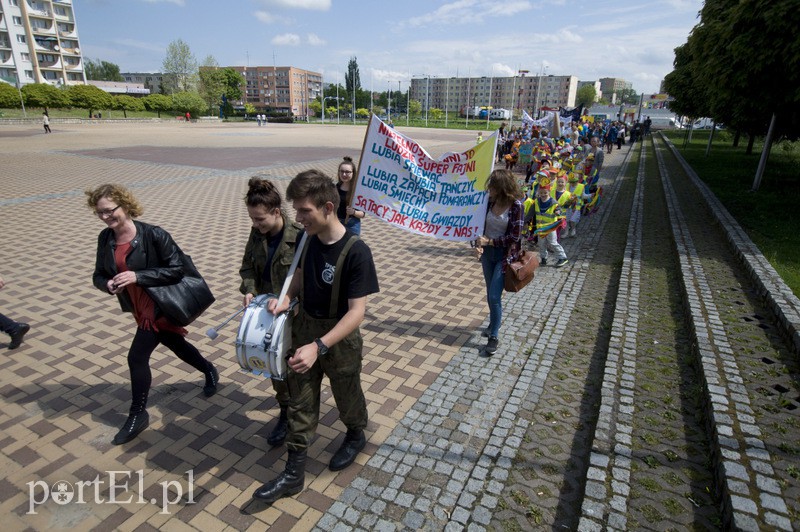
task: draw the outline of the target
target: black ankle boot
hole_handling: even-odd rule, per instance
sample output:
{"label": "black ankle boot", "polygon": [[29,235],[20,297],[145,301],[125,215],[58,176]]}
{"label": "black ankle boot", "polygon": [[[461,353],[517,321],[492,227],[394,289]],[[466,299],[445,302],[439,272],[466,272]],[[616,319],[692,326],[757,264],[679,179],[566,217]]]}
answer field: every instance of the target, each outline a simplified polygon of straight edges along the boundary
{"label": "black ankle boot", "polygon": [[359,452],[364,449],[366,442],[366,438],[362,429],[354,430],[348,429],[345,439],[340,447],[332,458],[328,468],[333,471],[338,471],[352,464]]}
{"label": "black ankle boot", "polygon": [[269,503],[272,503],[283,497],[290,496],[300,493],[303,489],[304,485],[304,475],[306,456],[306,451],[295,451],[289,450],[286,465],[284,471],[271,481],[265,484],[254,492],[253,498]]}
{"label": "black ankle boot", "polygon": [[288,407],[281,406],[280,411],[280,415],[273,429],[266,440],[270,446],[275,447],[283,445],[288,433]]}
{"label": "black ankle boot", "polygon": [[149,425],[149,416],[146,410],[142,410],[141,412],[135,413],[130,413],[128,418],[123,426],[113,439],[111,444],[118,445],[126,443],[132,440]]}
{"label": "black ankle boot", "polygon": [[217,391],[217,386],[219,378],[218,373],[214,365],[208,362],[209,370],[206,374],[206,383],[203,390],[206,397],[210,397],[214,395]]}

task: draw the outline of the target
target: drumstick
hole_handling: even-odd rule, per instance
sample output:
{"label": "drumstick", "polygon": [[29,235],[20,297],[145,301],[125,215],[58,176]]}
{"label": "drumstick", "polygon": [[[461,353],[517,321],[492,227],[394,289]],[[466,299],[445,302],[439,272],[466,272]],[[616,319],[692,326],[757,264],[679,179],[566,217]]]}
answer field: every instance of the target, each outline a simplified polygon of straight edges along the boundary
{"label": "drumstick", "polygon": [[240,309],[229,317],[222,323],[219,326],[210,328],[206,331],[206,335],[213,340],[218,337],[218,331],[247,308],[248,307],[241,307]]}

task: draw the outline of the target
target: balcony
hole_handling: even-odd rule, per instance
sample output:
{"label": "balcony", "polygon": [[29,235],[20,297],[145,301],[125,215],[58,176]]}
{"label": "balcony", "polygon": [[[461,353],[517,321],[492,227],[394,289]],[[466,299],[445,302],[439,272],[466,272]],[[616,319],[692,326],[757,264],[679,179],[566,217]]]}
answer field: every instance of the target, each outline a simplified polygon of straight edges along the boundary
{"label": "balcony", "polygon": [[28,1],[28,11],[29,15],[48,17],[48,19],[51,15],[51,12],[43,6],[40,6],[37,4],[32,5],[30,1]]}
{"label": "balcony", "polygon": [[47,60],[39,59],[39,68],[57,69],[62,69],[61,62],[61,57],[56,55],[53,59]]}
{"label": "balcony", "polygon": [[52,35],[52,36],[56,35],[56,32],[52,25],[49,27],[32,27],[32,33],[36,35]]}

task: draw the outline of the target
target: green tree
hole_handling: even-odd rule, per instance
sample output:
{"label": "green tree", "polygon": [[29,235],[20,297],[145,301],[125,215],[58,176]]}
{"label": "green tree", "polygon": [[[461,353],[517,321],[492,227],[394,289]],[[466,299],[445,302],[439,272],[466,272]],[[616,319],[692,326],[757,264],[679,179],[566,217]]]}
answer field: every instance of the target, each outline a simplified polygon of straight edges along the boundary
{"label": "green tree", "polygon": [[206,102],[210,112],[216,107],[221,105],[222,95],[224,91],[224,76],[217,62],[213,56],[208,55],[199,68],[199,93]]}
{"label": "green tree", "polygon": [[243,99],[243,87],[245,86],[246,82],[244,75],[232,68],[223,68],[222,71],[224,94],[227,100],[227,102],[224,108],[224,113],[227,115],[232,114],[233,110],[232,104],[231,102]]}
{"label": "green tree", "polygon": [[173,102],[171,97],[161,94],[151,94],[142,98],[143,104],[147,110],[157,113],[158,118],[161,118],[161,113],[171,111],[173,107]]}
{"label": "green tree", "polygon": [[194,116],[199,116],[207,109],[207,104],[199,94],[195,92],[183,91],[185,92],[179,92],[172,95],[173,103],[173,110],[183,114],[187,112]]}
{"label": "green tree", "polygon": [[594,86],[588,84],[583,86],[577,90],[576,99],[576,105],[583,105],[589,108],[597,99],[597,92]]}
{"label": "green tree", "polygon": [[434,121],[443,119],[444,114],[443,110],[438,108],[433,107],[429,109],[429,118]]}
{"label": "green tree", "polygon": [[409,104],[409,111],[410,115],[416,118],[421,116],[422,110],[422,105],[420,101],[416,100],[411,100]]}
{"label": "green tree", "polygon": [[618,94],[619,98],[618,101],[624,104],[632,105],[634,104],[638,104],[640,96],[633,88],[625,88]]}
{"label": "green tree", "polygon": [[166,55],[163,61],[162,67],[163,75],[162,84],[166,94],[172,94],[176,92],[187,92],[193,90],[197,83],[197,62],[188,45],[183,40],[179,39],[170,43],[167,48]]}
{"label": "green tree", "polygon": [[26,105],[32,107],[39,107],[47,109],[51,107],[65,107],[70,104],[65,91],[47,83],[34,83],[22,86],[21,90]]}
{"label": "green tree", "polygon": [[365,108],[358,108],[356,111],[356,117],[360,119],[364,119],[369,118],[370,114],[369,109]]}
{"label": "green tree", "polygon": [[84,66],[86,79],[91,80],[98,80],[124,82],[123,76],[121,75],[119,66],[113,63],[105,61],[88,59],[87,57]]}
{"label": "green tree", "polygon": [[91,118],[96,110],[101,110],[110,109],[113,103],[112,96],[101,89],[92,85],[73,85],[67,89],[67,95],[72,106],[83,109],[87,109]]}
{"label": "green tree", "polygon": [[122,110],[125,118],[127,118],[127,111],[143,111],[145,108],[144,102],[140,99],[126,94],[113,97],[113,108],[117,110]]}
{"label": "green tree", "polygon": [[320,116],[322,105],[321,103],[317,98],[309,103],[309,109],[311,113],[315,116]]}
{"label": "green tree", "polygon": [[13,109],[20,108],[21,106],[20,95],[16,87],[10,84],[4,82],[0,82],[0,108]]}
{"label": "green tree", "polygon": [[347,91],[351,95],[361,89],[359,69],[357,62],[357,58],[354,56],[350,58],[345,76],[345,87]]}

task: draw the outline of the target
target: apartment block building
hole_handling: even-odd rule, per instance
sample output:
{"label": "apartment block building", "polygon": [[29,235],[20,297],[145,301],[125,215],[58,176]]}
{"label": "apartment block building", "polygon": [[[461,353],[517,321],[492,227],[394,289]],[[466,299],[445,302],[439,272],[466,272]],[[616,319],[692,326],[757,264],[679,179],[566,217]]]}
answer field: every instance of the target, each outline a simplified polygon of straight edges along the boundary
{"label": "apartment block building", "polygon": [[121,75],[126,82],[130,83],[139,84],[148,89],[150,94],[157,94],[161,93],[163,77],[163,73],[121,73]]}
{"label": "apartment block building", "polygon": [[600,86],[603,97],[613,105],[617,103],[619,95],[623,90],[632,88],[632,83],[627,82],[621,78],[599,78]]}
{"label": "apartment block building", "polygon": [[525,110],[532,114],[538,109],[544,108],[571,107],[575,105],[578,85],[578,77],[569,75],[565,76],[548,75],[544,76],[528,76],[522,74],[511,77],[452,77],[448,78],[434,77],[412,78],[409,97],[422,103],[423,110],[427,108],[437,108],[452,113],[456,112],[462,114],[466,108],[481,107],[503,108],[510,110]]}
{"label": "apartment block building", "polygon": [[72,85],[85,83],[85,76],[73,4],[72,0],[0,0],[0,79],[12,84],[47,83],[55,85]]}
{"label": "apartment block building", "polygon": [[232,102],[234,106],[249,103],[256,108],[257,112],[271,112],[302,117],[310,116],[309,104],[322,94],[322,74],[290,66],[275,67],[271,66],[256,66],[252,67],[236,66],[230,67],[244,75],[247,85],[244,90],[244,100],[239,102]]}

